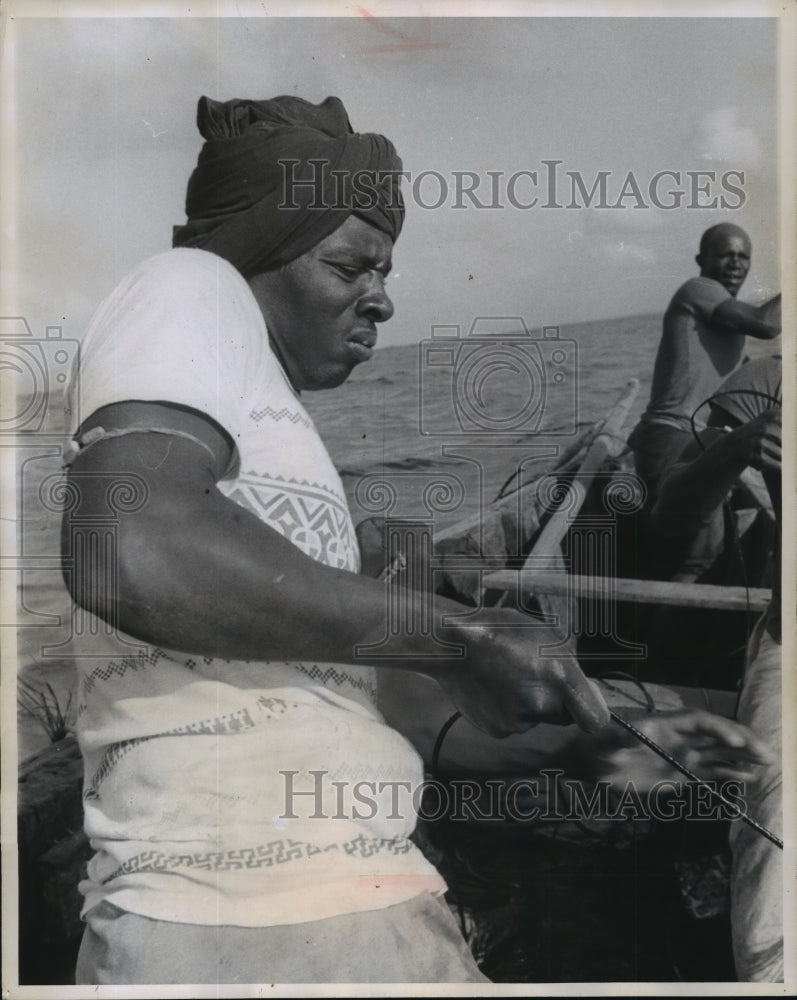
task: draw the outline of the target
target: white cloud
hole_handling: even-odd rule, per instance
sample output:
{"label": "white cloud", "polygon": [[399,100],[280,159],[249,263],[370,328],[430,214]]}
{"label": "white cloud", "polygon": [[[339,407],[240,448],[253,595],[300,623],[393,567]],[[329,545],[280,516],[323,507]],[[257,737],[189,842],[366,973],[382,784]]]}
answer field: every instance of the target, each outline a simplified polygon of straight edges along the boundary
{"label": "white cloud", "polygon": [[700,122],[698,140],[696,147],[699,151],[697,158],[743,165],[755,168],[761,164],[763,157],[763,150],[761,142],[754,129],[743,124],[740,120],[738,109],[733,107],[721,107],[705,116]]}
{"label": "white cloud", "polygon": [[613,260],[637,261],[647,264],[652,264],[658,259],[655,249],[648,244],[642,244],[624,240],[609,241],[601,247],[597,248],[597,252]]}

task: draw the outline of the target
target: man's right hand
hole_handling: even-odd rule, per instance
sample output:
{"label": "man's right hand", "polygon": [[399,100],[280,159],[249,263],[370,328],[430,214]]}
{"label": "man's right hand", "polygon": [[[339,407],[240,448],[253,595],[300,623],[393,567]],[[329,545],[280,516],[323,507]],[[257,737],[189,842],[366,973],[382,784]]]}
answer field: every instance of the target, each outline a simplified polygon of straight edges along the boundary
{"label": "man's right hand", "polygon": [[754,418],[732,432],[728,439],[734,439],[746,464],[760,471],[780,471],[782,455],[782,410],[776,407],[764,411]]}
{"label": "man's right hand", "polygon": [[767,301],[760,307],[764,321],[775,327],[780,329],[782,325],[781,316],[781,304],[782,298],[780,292]]}
{"label": "man's right hand", "polygon": [[466,654],[464,659],[436,671],[434,675],[446,693],[469,721],[492,736],[501,737],[523,732],[540,722],[563,724],[574,722],[583,730],[593,732],[607,725],[610,719],[605,702],[597,687],[582,672],[575,658],[566,651],[555,654],[545,652],[543,647],[553,647],[561,643],[561,635],[552,628],[533,625],[519,613],[506,610],[499,614],[506,619],[500,626],[478,627],[466,630]]}

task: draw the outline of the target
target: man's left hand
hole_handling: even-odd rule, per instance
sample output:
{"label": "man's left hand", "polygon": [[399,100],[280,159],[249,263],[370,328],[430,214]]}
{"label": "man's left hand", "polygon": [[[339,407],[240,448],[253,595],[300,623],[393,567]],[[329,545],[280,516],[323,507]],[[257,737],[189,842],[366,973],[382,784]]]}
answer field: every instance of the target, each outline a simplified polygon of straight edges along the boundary
{"label": "man's left hand", "polygon": [[[720,782],[728,780],[743,782],[753,780],[760,766],[771,762],[771,755],[763,743],[745,726],[732,720],[705,711],[681,709],[650,714],[622,710],[623,717],[701,779]],[[661,781],[686,781],[684,775],[628,731],[615,723],[592,738],[591,743],[585,750],[583,761],[576,764],[574,777],[615,782],[622,786],[632,781],[638,792],[645,792]]]}

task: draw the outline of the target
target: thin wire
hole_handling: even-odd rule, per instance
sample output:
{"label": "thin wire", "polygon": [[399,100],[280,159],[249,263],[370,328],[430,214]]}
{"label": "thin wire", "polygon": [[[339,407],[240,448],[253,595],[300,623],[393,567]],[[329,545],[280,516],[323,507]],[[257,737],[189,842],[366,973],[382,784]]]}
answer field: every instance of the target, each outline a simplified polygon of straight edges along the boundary
{"label": "thin wire", "polygon": [[784,842],[748,815],[739,811],[739,807],[717,790],[708,782],[700,778],[688,768],[676,759],[667,751],[634,726],[611,709],[608,710],[612,720],[631,733],[652,750],[686,776],[708,790],[715,797],[738,814],[738,818],[761,834],[782,850]]}
{"label": "thin wire", "polygon": [[627,692],[609,683],[609,678],[620,680],[624,680],[635,685],[640,691],[645,699],[646,705],[645,704],[646,712],[650,714],[656,711],[655,701],[643,682],[629,673],[617,670],[618,671],[608,671],[598,675],[596,679],[608,689],[625,696],[630,697]]}
{"label": "thin wire", "polygon": [[439,773],[439,758],[445,738],[451,728],[463,714],[459,711],[455,711],[447,720],[440,729],[432,752],[431,769],[433,775],[437,777]]}
{"label": "thin wire", "polygon": [[696,427],[695,419],[697,414],[702,408],[723,397],[729,396],[740,395],[754,396],[766,400],[775,406],[782,407],[782,400],[767,393],[758,390],[748,389],[736,389],[717,393],[703,400],[695,409],[690,417],[690,423],[692,434],[695,439],[702,450],[705,450],[699,437]]}

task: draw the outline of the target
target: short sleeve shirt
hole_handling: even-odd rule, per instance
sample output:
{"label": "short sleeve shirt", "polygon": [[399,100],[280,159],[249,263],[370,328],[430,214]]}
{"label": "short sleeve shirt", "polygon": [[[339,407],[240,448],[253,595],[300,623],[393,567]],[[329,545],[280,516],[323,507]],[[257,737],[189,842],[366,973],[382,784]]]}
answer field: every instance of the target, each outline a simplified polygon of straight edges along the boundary
{"label": "short sleeve shirt", "polygon": [[[662,336],[655,361],[650,401],[647,410],[647,418],[687,429],[693,413],[714,391],[723,379],[735,369],[742,359],[745,337],[725,329],[712,322],[712,315],[717,307],[731,296],[721,283],[713,279],[700,276],[691,279],[681,286],[673,297],[664,316]],[[707,411],[697,414],[696,423],[699,427],[705,423]]]}
{"label": "short sleeve shirt", "polygon": [[[425,890],[441,891],[445,884],[409,839],[415,824],[423,764],[408,742],[387,726],[375,706],[375,671],[371,666],[320,662],[276,661],[267,654],[258,662],[227,660],[149,646],[91,620],[74,639],[79,679],[78,735],[85,763],[84,806],[86,830],[97,852],[81,885],[86,911],[103,899],[143,916],[180,922],[258,926],[302,921],[391,905]],[[263,316],[246,282],[228,262],[203,250],[177,249],[149,259],[129,274],[100,308],[81,347],[79,391],[82,417],[124,399],[184,404],[216,421],[236,444],[236,458],[218,488],[314,559],[342,570],[359,571],[359,553],[342,485],[317,431],[270,348]]]}

